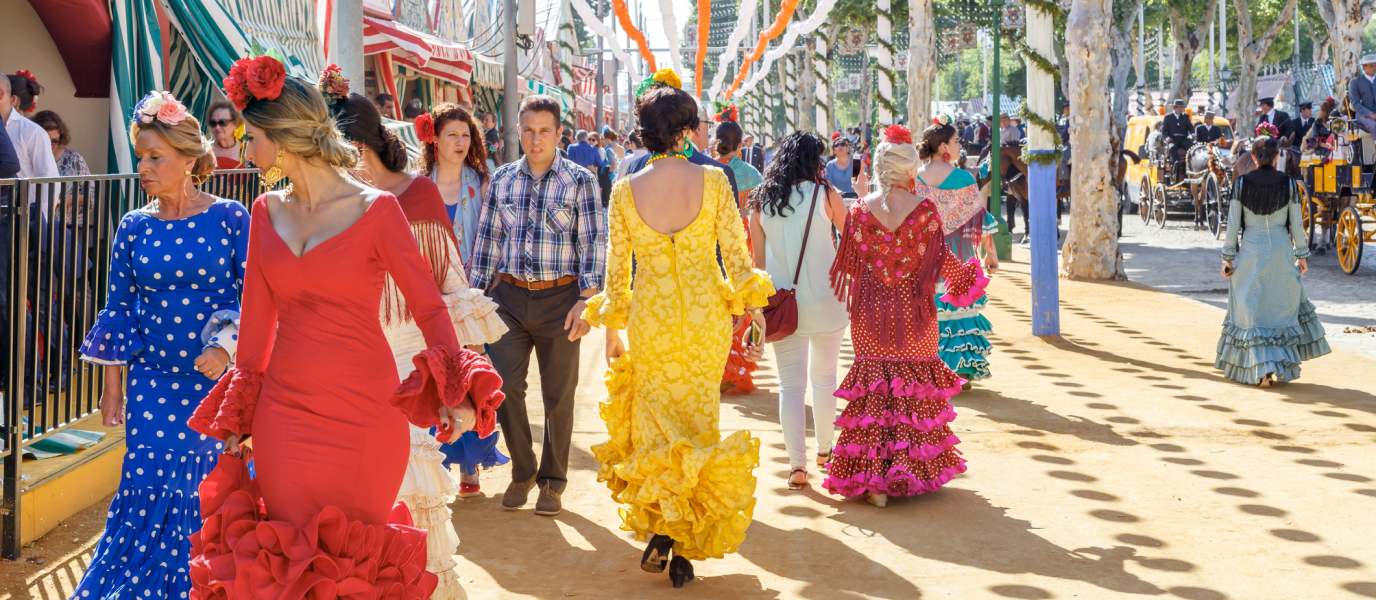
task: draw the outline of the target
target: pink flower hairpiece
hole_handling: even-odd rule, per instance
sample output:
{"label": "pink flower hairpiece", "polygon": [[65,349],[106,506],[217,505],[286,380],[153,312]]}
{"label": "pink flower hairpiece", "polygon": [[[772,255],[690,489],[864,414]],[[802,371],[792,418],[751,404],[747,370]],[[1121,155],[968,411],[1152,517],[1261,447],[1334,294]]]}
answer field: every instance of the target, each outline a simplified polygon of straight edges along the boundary
{"label": "pink flower hairpiece", "polygon": [[317,86],[328,103],[332,105],[347,97],[350,92],[350,80],[342,75],[342,69],[335,64],[331,64],[321,71]]}
{"label": "pink flower hairpiece", "polygon": [[953,120],[949,115],[945,114],[938,114],[937,116],[933,117],[932,122],[934,125],[943,126],[948,126],[952,124]]}
{"label": "pink flower hairpiece", "polygon": [[150,125],[155,119],[171,126],[177,126],[187,118],[187,114],[185,106],[169,93],[154,91],[144,97],[135,107],[133,117],[141,123]]}

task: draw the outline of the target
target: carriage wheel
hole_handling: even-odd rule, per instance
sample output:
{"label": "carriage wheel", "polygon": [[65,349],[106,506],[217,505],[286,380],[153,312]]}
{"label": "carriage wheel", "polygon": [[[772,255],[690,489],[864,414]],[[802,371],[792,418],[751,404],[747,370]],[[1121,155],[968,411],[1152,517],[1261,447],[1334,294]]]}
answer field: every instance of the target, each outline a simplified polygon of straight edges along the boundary
{"label": "carriage wheel", "polygon": [[1355,207],[1349,206],[1340,213],[1336,228],[1336,247],[1341,268],[1347,274],[1352,275],[1357,271],[1362,257],[1363,247],[1362,221]]}
{"label": "carriage wheel", "polygon": [[1211,233],[1217,238],[1222,232],[1219,201],[1220,194],[1218,181],[1216,175],[1210,173],[1205,180],[1204,201],[1205,219]]}
{"label": "carriage wheel", "polygon": [[1315,216],[1317,208],[1309,196],[1307,191],[1302,185],[1297,186],[1300,197],[1300,201],[1302,212],[1302,224],[1307,237],[1308,246],[1312,251],[1317,245],[1315,238],[1316,224],[1317,220]]}
{"label": "carriage wheel", "polygon": [[1139,188],[1139,193],[1137,201],[1138,205],[1138,211],[1143,223],[1146,224],[1150,222],[1151,206],[1151,196],[1153,188],[1150,183],[1149,179],[1144,177]]}
{"label": "carriage wheel", "polygon": [[1158,185],[1153,195],[1153,199],[1151,209],[1151,216],[1156,222],[1158,228],[1164,228],[1166,223],[1167,214],[1166,193],[1164,186]]}

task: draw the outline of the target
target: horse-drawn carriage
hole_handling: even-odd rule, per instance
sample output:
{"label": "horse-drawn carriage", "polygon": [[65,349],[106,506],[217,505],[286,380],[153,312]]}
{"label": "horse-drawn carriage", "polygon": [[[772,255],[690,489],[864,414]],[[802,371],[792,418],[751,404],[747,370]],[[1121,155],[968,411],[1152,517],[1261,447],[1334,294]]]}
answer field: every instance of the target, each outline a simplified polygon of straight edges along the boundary
{"label": "horse-drawn carriage", "polygon": [[1328,129],[1333,133],[1331,147],[1318,151],[1308,150],[1299,158],[1306,197],[1302,205],[1305,225],[1311,248],[1324,249],[1331,247],[1336,250],[1341,268],[1349,275],[1356,272],[1361,262],[1364,242],[1376,242],[1376,201],[1372,190],[1373,168],[1376,163],[1376,147],[1370,134],[1351,125],[1347,119],[1336,115],[1329,120]]}
{"label": "horse-drawn carriage", "polygon": [[[1153,223],[1164,228],[1169,211],[1191,212],[1217,236],[1226,228],[1227,208],[1232,185],[1230,148],[1222,141],[1232,139],[1229,123],[1224,119],[1215,117],[1213,124],[1223,129],[1223,136],[1218,143],[1193,144],[1182,157],[1169,146],[1168,139],[1160,135],[1152,136],[1157,124],[1165,118],[1161,115],[1134,116],[1129,120],[1125,148],[1130,153],[1122,196],[1135,200],[1138,212],[1144,223]],[[1202,118],[1192,117],[1192,125],[1202,124]]]}

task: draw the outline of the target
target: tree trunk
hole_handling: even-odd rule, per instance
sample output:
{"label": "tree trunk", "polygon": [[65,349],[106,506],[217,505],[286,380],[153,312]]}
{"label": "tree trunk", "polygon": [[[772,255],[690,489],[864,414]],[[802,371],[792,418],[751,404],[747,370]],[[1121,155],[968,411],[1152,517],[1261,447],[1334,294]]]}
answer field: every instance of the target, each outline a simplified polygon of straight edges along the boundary
{"label": "tree trunk", "polygon": [[[1362,54],[1363,40],[1362,34],[1373,10],[1373,0],[1328,0],[1318,2],[1317,7],[1325,25],[1328,35],[1327,42],[1332,45],[1335,74],[1334,97],[1339,98],[1346,93],[1346,87],[1348,80],[1360,71],[1359,60]],[[1316,44],[1316,53],[1320,50]],[[1316,54],[1316,62],[1320,59]]]}
{"label": "tree trunk", "polygon": [[1075,279],[1126,280],[1118,243],[1117,196],[1113,182],[1118,158],[1112,153],[1111,110],[1103,100],[1108,93],[1111,63],[1109,32],[1112,28],[1112,0],[1075,0],[1066,25],[1066,49],[1071,108],[1070,138],[1074,153],[1071,186],[1071,211],[1068,234],[1063,249],[1062,276]]}
{"label": "tree trunk", "polygon": [[1329,52],[1331,45],[1331,39],[1325,35],[1320,36],[1315,32],[1311,34],[1312,50],[1312,63],[1317,66],[1330,60]]}
{"label": "tree trunk", "polygon": [[[836,52],[837,38],[842,25],[838,22],[832,24],[828,30],[827,39],[827,48],[825,54],[826,59],[823,63],[825,66],[827,83],[826,87],[827,127],[824,133],[828,136],[838,130],[839,123],[837,115],[837,102],[836,95],[839,84],[837,70],[832,67],[837,56]],[[843,71],[839,76],[844,76]]]}
{"label": "tree trunk", "polygon": [[1238,116],[1240,122],[1244,122],[1244,116],[1251,116],[1251,110],[1256,104],[1256,82],[1259,69],[1273,42],[1290,20],[1296,9],[1296,0],[1288,0],[1276,21],[1260,38],[1253,38],[1253,26],[1249,9],[1249,0],[1233,0],[1238,15],[1237,46],[1239,57],[1239,84],[1229,98],[1229,112]]}
{"label": "tree trunk", "polygon": [[907,122],[911,128],[920,131],[920,125],[928,122],[932,96],[932,84],[937,71],[936,48],[937,44],[932,0],[910,0],[909,11],[909,40],[907,75],[908,87]]}
{"label": "tree trunk", "polygon": [[799,129],[810,132],[817,132],[816,121],[816,79],[814,69],[813,53],[815,52],[815,38],[809,35],[799,55],[800,65],[799,90],[800,105],[799,118]]}
{"label": "tree trunk", "polygon": [[1137,8],[1143,0],[1138,0],[1129,7],[1126,20],[1122,23],[1116,23],[1110,32],[1110,50],[1112,58],[1111,76],[1113,89],[1111,118],[1113,142],[1113,153],[1116,157],[1121,146],[1127,121],[1128,109],[1128,76],[1135,66],[1135,55],[1133,51],[1133,30],[1136,24]]}
{"label": "tree trunk", "polygon": [[1188,101],[1192,91],[1192,65],[1195,58],[1202,49],[1214,19],[1217,3],[1211,0],[1205,0],[1206,9],[1196,29],[1187,30],[1183,15],[1174,7],[1168,7],[1170,23],[1175,43],[1174,60],[1169,100],[1182,99]]}

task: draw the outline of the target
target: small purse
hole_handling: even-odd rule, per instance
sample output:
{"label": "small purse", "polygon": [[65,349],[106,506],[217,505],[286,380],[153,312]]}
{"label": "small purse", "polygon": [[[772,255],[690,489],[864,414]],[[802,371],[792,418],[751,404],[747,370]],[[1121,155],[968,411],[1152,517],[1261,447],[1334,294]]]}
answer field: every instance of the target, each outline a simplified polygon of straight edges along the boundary
{"label": "small purse", "polygon": [[800,250],[791,289],[777,291],[770,296],[768,305],[763,311],[766,327],[765,341],[770,343],[780,341],[795,333],[798,325],[798,310],[795,292],[802,268],[802,260],[806,250],[818,194],[821,188],[821,184],[816,184],[809,211],[802,246]]}

